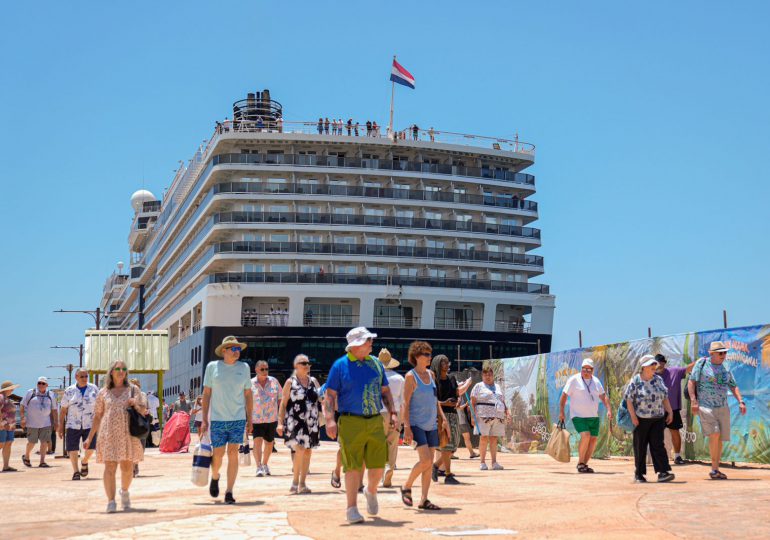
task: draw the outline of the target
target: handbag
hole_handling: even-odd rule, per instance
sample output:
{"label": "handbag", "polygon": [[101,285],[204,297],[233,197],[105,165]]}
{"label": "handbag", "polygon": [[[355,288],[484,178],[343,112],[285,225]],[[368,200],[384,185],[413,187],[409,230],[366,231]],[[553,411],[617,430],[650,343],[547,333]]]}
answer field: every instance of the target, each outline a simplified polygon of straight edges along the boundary
{"label": "handbag", "polygon": [[[128,407],[127,411],[129,418],[129,432],[131,436],[141,439],[146,438],[150,431],[151,420],[147,417],[151,418],[151,415],[142,415],[133,407]],[[131,393],[131,397],[134,397],[134,391],[132,386]]]}
{"label": "handbag", "polygon": [[570,435],[562,421],[557,422],[559,423],[553,425],[546,448],[546,453],[559,462],[568,463],[570,460],[571,453],[570,446]]}
{"label": "handbag", "polygon": [[616,419],[617,425],[627,432],[633,432],[635,428],[628,409],[627,404],[625,398],[621,402],[616,415]]}

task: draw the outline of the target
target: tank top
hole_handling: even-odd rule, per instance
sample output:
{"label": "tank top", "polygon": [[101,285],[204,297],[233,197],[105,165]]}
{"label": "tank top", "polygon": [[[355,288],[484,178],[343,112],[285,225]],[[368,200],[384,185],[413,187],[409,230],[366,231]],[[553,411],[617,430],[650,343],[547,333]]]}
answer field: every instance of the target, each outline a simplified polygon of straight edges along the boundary
{"label": "tank top", "polygon": [[430,384],[424,383],[413,368],[411,372],[416,382],[416,387],[410,401],[410,424],[426,431],[437,430],[437,392],[435,382],[431,374],[431,378]]}

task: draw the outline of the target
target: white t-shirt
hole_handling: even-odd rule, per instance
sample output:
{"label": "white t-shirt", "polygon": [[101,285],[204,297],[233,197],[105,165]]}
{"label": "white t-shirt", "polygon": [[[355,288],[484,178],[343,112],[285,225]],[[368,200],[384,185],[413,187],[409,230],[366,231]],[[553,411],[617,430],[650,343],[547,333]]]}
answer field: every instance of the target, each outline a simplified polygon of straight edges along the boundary
{"label": "white t-shirt", "polygon": [[[403,391],[405,380],[403,376],[392,370],[385,370],[385,374],[388,381],[388,386],[390,390],[396,412],[400,413],[403,403]],[[387,408],[383,406],[380,412],[387,412]]]}
{"label": "white t-shirt", "polygon": [[158,409],[160,406],[160,401],[158,397],[153,394],[148,393],[147,398],[149,413],[152,415],[154,422],[158,422]]}
{"label": "white t-shirt", "polygon": [[593,376],[590,381],[583,380],[581,373],[577,373],[569,378],[564,386],[563,393],[569,396],[570,418],[589,418],[598,417],[598,408],[601,401],[599,397],[605,393],[602,383],[597,377]]}

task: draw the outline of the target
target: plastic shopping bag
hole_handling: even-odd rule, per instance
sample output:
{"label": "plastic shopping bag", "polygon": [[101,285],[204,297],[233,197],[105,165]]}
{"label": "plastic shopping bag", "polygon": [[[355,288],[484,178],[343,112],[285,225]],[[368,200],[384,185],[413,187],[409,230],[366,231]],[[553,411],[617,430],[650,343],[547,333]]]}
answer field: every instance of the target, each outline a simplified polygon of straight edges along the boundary
{"label": "plastic shopping bag", "polygon": [[204,486],[208,485],[209,477],[209,472],[213,450],[208,435],[204,435],[200,443],[195,447],[193,455],[192,475],[191,478],[193,484],[197,486]]}
{"label": "plastic shopping bag", "polygon": [[558,424],[554,424],[550,434],[550,438],[546,447],[546,453],[552,457],[557,461],[567,463],[570,461],[570,433],[564,428],[564,423],[560,421]]}

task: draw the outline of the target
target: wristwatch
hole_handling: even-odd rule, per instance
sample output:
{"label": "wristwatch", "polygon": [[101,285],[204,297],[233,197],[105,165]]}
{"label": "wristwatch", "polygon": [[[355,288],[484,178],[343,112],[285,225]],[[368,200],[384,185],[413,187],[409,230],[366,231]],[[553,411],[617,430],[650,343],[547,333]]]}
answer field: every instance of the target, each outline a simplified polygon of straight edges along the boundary
{"label": "wristwatch", "polygon": [[739,400],[739,405],[744,405],[745,407],[745,403],[742,399],[740,402]]}

